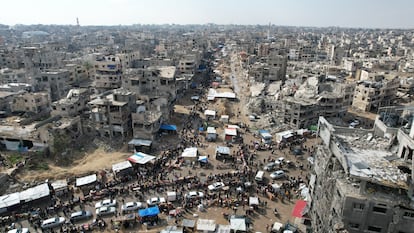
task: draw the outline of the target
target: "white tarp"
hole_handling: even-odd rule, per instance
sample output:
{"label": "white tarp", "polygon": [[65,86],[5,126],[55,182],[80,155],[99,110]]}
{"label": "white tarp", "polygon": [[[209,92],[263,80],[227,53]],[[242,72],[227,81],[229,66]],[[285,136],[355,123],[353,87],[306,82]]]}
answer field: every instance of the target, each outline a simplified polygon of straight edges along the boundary
{"label": "white tarp", "polygon": [[67,180],[63,179],[61,180],[57,180],[52,183],[51,182],[51,186],[52,186],[54,191],[66,190],[68,187]]}
{"label": "white tarp", "polygon": [[230,221],[231,230],[234,230],[234,232],[241,231],[246,231],[246,223],[244,218],[231,218]]}
{"label": "white tarp", "polygon": [[182,154],[181,157],[188,158],[196,158],[197,156],[198,149],[196,147],[192,147],[190,148],[186,148]]}
{"label": "white tarp", "polygon": [[12,206],[20,204],[20,194],[18,193],[10,193],[12,194],[8,194],[1,196],[0,197],[0,213],[3,212],[5,212],[7,208]]}
{"label": "white tarp", "polygon": [[215,231],[216,227],[216,225],[215,220],[205,219],[198,219],[197,224],[197,230],[200,231]]}
{"label": "white tarp", "polygon": [[231,231],[231,226],[229,225],[223,225],[219,224],[217,228],[217,229],[216,233],[230,233]]}
{"label": "white tarp", "polygon": [[289,130],[285,131],[276,133],[276,140],[279,144],[283,139],[286,139],[292,136],[293,136],[293,132]]}
{"label": "white tarp", "polygon": [[207,130],[207,134],[216,134],[216,129],[213,127],[208,127]]}
{"label": "white tarp", "polygon": [[24,202],[28,202],[42,198],[50,195],[50,191],[49,187],[47,183],[45,183],[40,185],[39,185],[25,190],[21,192],[20,193],[20,200]]}
{"label": "white tarp", "polygon": [[226,128],[225,131],[225,135],[236,136],[237,136],[237,129],[233,128]]}
{"label": "white tarp", "polygon": [[206,116],[211,116],[215,117],[216,116],[216,112],[213,110],[205,110],[204,113]]}
{"label": "white tarp", "polygon": [[128,161],[123,161],[112,165],[112,170],[114,173],[118,173],[119,172],[126,169],[132,168],[132,167],[131,163],[127,160]]}
{"label": "white tarp", "polygon": [[93,174],[88,176],[77,178],[76,181],[76,187],[78,187],[86,185],[91,184],[97,181],[97,177],[96,174]]}
{"label": "white tarp", "polygon": [[258,197],[249,197],[249,205],[259,205],[259,201]]}
{"label": "white tarp", "polygon": [[145,164],[155,159],[157,157],[153,156],[140,152],[136,152],[138,153],[135,153],[127,159],[130,161],[130,162],[138,164]]}

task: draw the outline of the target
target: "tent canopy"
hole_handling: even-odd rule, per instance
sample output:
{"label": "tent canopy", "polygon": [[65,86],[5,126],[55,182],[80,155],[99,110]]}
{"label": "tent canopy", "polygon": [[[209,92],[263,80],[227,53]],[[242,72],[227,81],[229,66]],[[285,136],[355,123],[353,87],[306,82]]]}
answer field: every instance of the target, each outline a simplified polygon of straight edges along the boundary
{"label": "tent canopy", "polygon": [[137,152],[128,158],[129,161],[133,163],[140,164],[145,164],[152,160],[156,158],[155,156],[148,155],[144,153],[140,152]]}
{"label": "tent canopy", "polygon": [[225,131],[225,135],[236,136],[237,136],[237,129],[233,128],[226,128]]}
{"label": "tent canopy", "polygon": [[205,219],[198,219],[197,224],[197,230],[202,231],[215,231],[216,227],[216,225],[215,220]]}
{"label": "tent canopy", "polygon": [[190,148],[186,148],[183,152],[181,156],[187,158],[193,158],[197,157],[198,149],[196,147],[192,147]]}
{"label": "tent canopy", "polygon": [[176,125],[162,124],[161,123],[160,130],[175,131],[177,130],[177,126]]}
{"label": "tent canopy", "polygon": [[301,218],[303,217],[305,208],[307,204],[307,202],[303,200],[298,200],[295,205],[292,213],[292,216],[296,217]]}
{"label": "tent canopy", "polygon": [[139,146],[150,146],[152,145],[152,141],[148,140],[140,139],[133,139],[127,143],[130,145]]}
{"label": "tent canopy", "polygon": [[221,154],[225,154],[229,155],[230,153],[230,149],[229,147],[221,146],[217,146],[216,151],[217,152]]}
{"label": "tent canopy", "polygon": [[159,214],[160,212],[158,206],[154,206],[149,208],[144,209],[140,209],[138,212],[139,216],[142,217],[155,216]]}
{"label": "tent canopy", "polygon": [[259,201],[258,197],[249,197],[249,205],[259,205]]}
{"label": "tent canopy", "polygon": [[207,156],[199,156],[198,161],[205,163],[209,162],[208,161],[208,160]]}
{"label": "tent canopy", "polygon": [[234,230],[235,232],[240,231],[246,231],[246,225],[245,218],[231,218],[230,221],[231,230]]}

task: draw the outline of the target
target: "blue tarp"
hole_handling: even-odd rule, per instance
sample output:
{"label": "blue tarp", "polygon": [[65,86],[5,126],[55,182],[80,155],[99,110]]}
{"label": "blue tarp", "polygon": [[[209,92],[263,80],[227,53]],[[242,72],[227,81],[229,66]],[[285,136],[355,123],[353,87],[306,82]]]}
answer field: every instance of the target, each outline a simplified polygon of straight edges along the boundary
{"label": "blue tarp", "polygon": [[173,125],[161,124],[160,129],[163,130],[176,131],[177,129],[176,125]]}
{"label": "blue tarp", "polygon": [[152,207],[144,209],[140,209],[138,212],[139,216],[142,217],[155,216],[159,214],[160,212],[158,206],[153,206],[155,207]]}

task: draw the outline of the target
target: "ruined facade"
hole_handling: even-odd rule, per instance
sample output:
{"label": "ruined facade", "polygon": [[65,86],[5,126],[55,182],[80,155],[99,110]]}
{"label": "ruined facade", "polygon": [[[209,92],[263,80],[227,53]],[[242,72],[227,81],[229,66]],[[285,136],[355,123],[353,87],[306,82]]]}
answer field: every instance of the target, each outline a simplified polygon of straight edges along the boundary
{"label": "ruined facade", "polygon": [[[315,154],[313,172],[311,176],[310,189],[313,202],[309,205],[312,218],[312,224],[315,232],[335,232],[346,230],[351,233],[368,232],[380,232],[384,233],[393,232],[413,232],[414,226],[414,201],[413,190],[414,184],[412,180],[413,160],[406,157],[400,158],[396,156],[399,146],[400,140],[395,141],[391,139],[375,135],[374,130],[367,130],[338,127],[332,125],[322,117],[319,120],[319,135],[323,142]],[[414,145],[411,137],[411,147]]]}

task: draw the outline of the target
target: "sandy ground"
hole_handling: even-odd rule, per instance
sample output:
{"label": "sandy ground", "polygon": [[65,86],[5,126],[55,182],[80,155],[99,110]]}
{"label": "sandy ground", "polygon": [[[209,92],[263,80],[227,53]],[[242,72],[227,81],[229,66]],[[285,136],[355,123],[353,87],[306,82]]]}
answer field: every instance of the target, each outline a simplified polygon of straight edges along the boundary
{"label": "sandy ground", "polygon": [[129,156],[128,153],[122,152],[105,152],[103,149],[99,148],[91,153],[87,153],[84,157],[80,159],[75,161],[70,167],[59,167],[49,163],[49,170],[41,171],[30,171],[26,170],[18,175],[19,180],[26,182],[37,180],[54,179],[52,180],[67,178],[73,176],[78,176],[82,174],[92,173],[98,170],[111,169],[112,164],[123,161]]}

